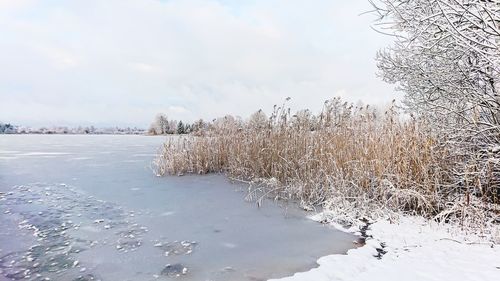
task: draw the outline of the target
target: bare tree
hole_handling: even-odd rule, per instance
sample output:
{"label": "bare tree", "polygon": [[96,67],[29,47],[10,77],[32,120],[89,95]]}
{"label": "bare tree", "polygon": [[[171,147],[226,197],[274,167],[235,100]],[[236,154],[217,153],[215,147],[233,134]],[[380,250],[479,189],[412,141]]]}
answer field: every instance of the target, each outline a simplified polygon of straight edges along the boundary
{"label": "bare tree", "polygon": [[150,126],[149,130],[148,128],[148,133],[151,134],[156,135],[160,135],[165,134],[169,132],[169,122],[167,116],[161,113],[156,115],[154,120]]}
{"label": "bare tree", "polygon": [[251,129],[260,130],[260,129],[264,129],[269,122],[268,123],[268,119],[266,115],[262,110],[259,110],[255,112],[249,117],[247,124]]}
{"label": "bare tree", "polygon": [[198,135],[203,135],[208,126],[203,120],[204,119],[199,119],[192,124],[191,128],[191,132],[195,135],[200,136]]}
{"label": "bare tree", "polygon": [[[392,46],[379,52],[377,57],[380,74],[385,81],[397,84],[399,89],[405,93],[405,103],[414,114],[428,118],[437,130],[448,138],[458,153],[465,157],[460,160],[468,163],[458,174],[463,178],[464,173],[473,170],[476,191],[483,194],[490,192],[499,193],[499,190],[493,191],[493,187],[498,185],[500,172],[498,156],[490,155],[497,153],[500,140],[500,2],[496,0],[376,0],[371,2],[379,18],[376,25],[378,31],[393,36],[395,41]],[[483,184],[494,182],[488,186],[485,193]]]}

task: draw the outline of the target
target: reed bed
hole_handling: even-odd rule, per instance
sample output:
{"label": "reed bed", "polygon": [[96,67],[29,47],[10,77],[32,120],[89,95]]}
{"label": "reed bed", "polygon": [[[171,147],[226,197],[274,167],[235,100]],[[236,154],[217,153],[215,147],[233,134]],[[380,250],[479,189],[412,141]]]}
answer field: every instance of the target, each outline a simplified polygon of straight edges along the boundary
{"label": "reed bed", "polygon": [[[362,217],[374,218],[401,211],[435,218],[443,221],[456,220],[484,225],[498,220],[498,205],[493,202],[479,198],[471,199],[458,184],[454,172],[461,160],[445,142],[446,137],[433,133],[428,123],[412,116],[403,116],[394,105],[384,111],[373,109],[368,106],[357,107],[335,98],[324,103],[323,109],[317,116],[306,110],[294,114],[284,105],[275,108],[269,119],[261,112],[257,112],[247,121],[238,121],[231,117],[222,118],[209,125],[202,136],[193,136],[167,141],[163,146],[154,164],[157,175],[193,173],[224,173],[233,178],[251,182],[251,195],[288,199],[298,200],[304,208],[324,207],[328,210],[334,210],[338,220],[349,223]],[[485,215],[486,204],[495,210]],[[476,209],[482,210],[478,212],[470,211]]]}

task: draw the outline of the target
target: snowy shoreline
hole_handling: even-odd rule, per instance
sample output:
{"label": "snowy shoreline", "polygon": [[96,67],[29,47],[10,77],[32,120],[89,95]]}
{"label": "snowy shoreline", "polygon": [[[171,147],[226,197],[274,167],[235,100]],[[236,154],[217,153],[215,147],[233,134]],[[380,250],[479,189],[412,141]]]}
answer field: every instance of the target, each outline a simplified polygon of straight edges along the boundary
{"label": "snowy shoreline", "polygon": [[[319,266],[306,272],[295,273],[293,276],[272,280],[293,281],[373,280],[427,280],[431,281],[458,280],[500,280],[500,245],[490,242],[483,236],[475,234],[467,234],[455,226],[434,223],[422,217],[408,216],[401,216],[395,224],[386,219],[379,220],[369,225],[365,246],[349,250],[346,255],[338,254],[331,255],[320,258],[317,262]],[[310,217],[318,221],[323,220],[323,213]],[[353,233],[358,232],[359,228],[353,227],[349,229],[340,229]],[[494,233],[495,237],[500,233]]]}

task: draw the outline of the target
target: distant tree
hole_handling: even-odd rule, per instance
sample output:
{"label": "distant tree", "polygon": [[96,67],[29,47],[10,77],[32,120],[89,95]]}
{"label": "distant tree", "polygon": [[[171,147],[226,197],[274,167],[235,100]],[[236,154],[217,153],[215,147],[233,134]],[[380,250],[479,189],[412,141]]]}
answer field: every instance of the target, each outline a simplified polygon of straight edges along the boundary
{"label": "distant tree", "polygon": [[160,135],[165,134],[169,132],[169,121],[166,115],[162,113],[160,113],[156,115],[154,120],[150,126],[147,133],[155,135]]}
{"label": "distant tree", "polygon": [[191,133],[192,127],[193,126],[188,123],[186,123],[185,128],[185,133],[187,134]]}
{"label": "distant tree", "polygon": [[168,130],[168,124],[169,124],[167,116],[164,114],[158,114],[156,118],[156,121],[158,129],[158,133],[161,134],[166,134]]}
{"label": "distant tree", "polygon": [[6,124],[0,123],[0,134],[11,134],[16,133],[16,129],[13,125],[8,123]]}
{"label": "distant tree", "polygon": [[185,129],[184,123],[181,121],[180,120],[177,126],[177,134],[185,134],[186,130]]}
{"label": "distant tree", "polygon": [[195,135],[203,135],[204,131],[206,130],[208,126],[203,120],[204,119],[200,119],[196,121],[191,125],[191,132]]}
{"label": "distant tree", "polygon": [[153,121],[148,129],[147,133],[150,135],[155,135],[157,134],[156,125]]}
{"label": "distant tree", "polygon": [[247,123],[249,128],[258,130],[261,129],[265,128],[268,123],[268,119],[266,115],[262,110],[258,110],[258,111],[254,113],[250,116],[248,121]]}
{"label": "distant tree", "polygon": [[178,122],[175,120],[170,120],[168,124],[166,133],[169,134],[175,134],[177,132]]}

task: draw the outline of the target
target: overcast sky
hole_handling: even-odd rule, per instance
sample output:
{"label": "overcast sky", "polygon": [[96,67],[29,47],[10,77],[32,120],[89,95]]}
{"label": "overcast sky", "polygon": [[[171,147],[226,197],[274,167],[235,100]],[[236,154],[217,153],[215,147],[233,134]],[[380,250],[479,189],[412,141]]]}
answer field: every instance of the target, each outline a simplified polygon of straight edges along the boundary
{"label": "overcast sky", "polygon": [[75,1],[39,0],[0,0],[0,121],[32,126],[59,124],[66,125],[128,125],[146,127],[157,112],[163,112],[173,119],[193,120],[199,117],[210,120],[215,117],[230,114],[245,117],[259,109],[269,112],[274,104],[280,103],[287,97],[291,97],[291,107],[319,110],[326,98],[339,96],[354,102],[361,100],[366,103],[385,103],[396,97],[392,85],[387,85],[376,77],[375,52],[389,43],[389,39],[371,29],[373,15],[358,15],[371,9],[367,0],[149,0],[87,0]]}

